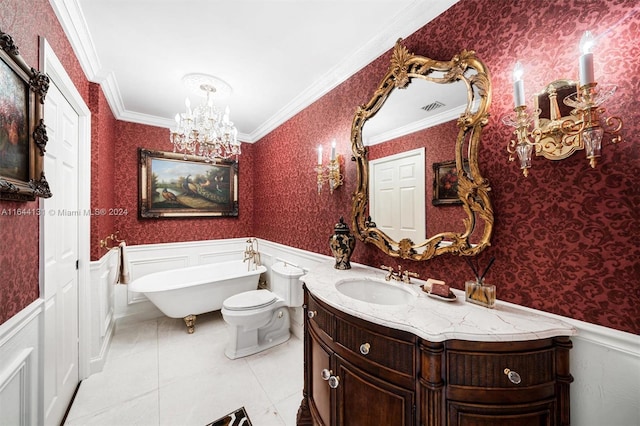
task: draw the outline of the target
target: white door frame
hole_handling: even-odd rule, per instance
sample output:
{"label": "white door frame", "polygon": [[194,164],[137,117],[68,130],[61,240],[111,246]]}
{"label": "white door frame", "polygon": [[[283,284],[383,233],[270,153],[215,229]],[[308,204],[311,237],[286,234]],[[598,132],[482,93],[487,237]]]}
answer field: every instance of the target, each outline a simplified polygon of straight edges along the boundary
{"label": "white door frame", "polygon": [[[91,112],[50,45],[44,37],[40,37],[40,63],[43,68],[43,72],[49,76],[51,84],[55,83],[79,117],[78,172],[78,205],[81,212],[89,212],[91,195]],[[91,216],[87,214],[80,214],[78,219],[78,258],[79,262],[78,277],[78,323],[79,341],[78,354],[79,380],[86,379],[90,373],[90,334],[91,302],[88,287],[90,283],[90,222]],[[41,220],[40,227],[40,294],[44,292],[43,271],[43,243],[46,231]]]}

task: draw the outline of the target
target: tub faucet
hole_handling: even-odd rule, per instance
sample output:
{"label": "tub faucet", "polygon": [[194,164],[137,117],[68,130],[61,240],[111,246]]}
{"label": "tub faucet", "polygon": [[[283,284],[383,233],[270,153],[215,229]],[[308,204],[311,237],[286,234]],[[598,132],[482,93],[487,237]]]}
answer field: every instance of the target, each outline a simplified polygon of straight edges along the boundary
{"label": "tub faucet", "polygon": [[[255,267],[262,265],[260,259],[260,254],[258,250],[258,243],[256,238],[251,238],[247,241],[247,245],[243,257],[243,262],[249,261],[248,266],[248,270],[252,269],[251,268],[251,263],[253,262]],[[256,246],[254,249],[254,242]]]}

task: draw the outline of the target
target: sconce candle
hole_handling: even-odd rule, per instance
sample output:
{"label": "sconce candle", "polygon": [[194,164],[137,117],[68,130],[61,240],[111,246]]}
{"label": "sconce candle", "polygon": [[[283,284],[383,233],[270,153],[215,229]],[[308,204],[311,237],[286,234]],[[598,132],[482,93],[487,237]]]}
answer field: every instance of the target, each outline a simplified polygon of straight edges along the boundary
{"label": "sconce candle", "polygon": [[317,165],[315,168],[317,175],[317,183],[318,193],[320,193],[325,182],[329,184],[330,193],[333,193],[334,189],[335,189],[343,184],[343,177],[340,171],[340,163],[339,158],[336,154],[336,143],[334,139],[332,143],[330,159],[329,164],[325,167],[322,162],[322,154],[323,150],[321,145],[318,146],[318,154]]}
{"label": "sconce candle", "polygon": [[521,63],[518,61],[515,66],[513,71],[514,89],[514,106],[517,108],[526,104],[525,99],[524,83],[522,79],[523,69]]}
{"label": "sconce candle", "polygon": [[586,31],[582,37],[580,43],[580,48],[582,52],[579,62],[579,74],[580,86],[582,86],[593,83],[595,80],[594,74],[593,55],[590,51],[594,44],[594,40],[590,32]]}

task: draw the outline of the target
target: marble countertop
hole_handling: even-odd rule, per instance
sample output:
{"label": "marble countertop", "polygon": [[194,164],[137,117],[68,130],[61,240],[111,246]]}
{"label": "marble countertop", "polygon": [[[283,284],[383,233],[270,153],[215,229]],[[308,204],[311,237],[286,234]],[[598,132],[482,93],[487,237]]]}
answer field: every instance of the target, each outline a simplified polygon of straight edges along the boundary
{"label": "marble countertop", "polygon": [[[420,287],[425,281],[413,279],[411,285],[394,281],[384,281],[385,271],[361,265],[353,264],[350,270],[336,270],[333,260],[317,265],[301,278],[311,293],[319,299],[331,306],[350,315],[384,326],[409,332],[424,339],[434,342],[456,339],[472,341],[519,341],[540,339],[561,336],[572,336],[578,333],[574,327],[550,315],[545,315],[531,309],[497,300],[493,309],[488,308],[465,302],[465,296],[463,291],[452,289],[457,298],[452,302],[438,300],[428,296]],[[335,285],[338,281],[359,279],[363,278],[375,280],[393,286],[400,286],[414,295],[408,304],[394,305],[386,305],[364,302],[345,295],[337,290]],[[501,290],[497,285],[497,297]]]}

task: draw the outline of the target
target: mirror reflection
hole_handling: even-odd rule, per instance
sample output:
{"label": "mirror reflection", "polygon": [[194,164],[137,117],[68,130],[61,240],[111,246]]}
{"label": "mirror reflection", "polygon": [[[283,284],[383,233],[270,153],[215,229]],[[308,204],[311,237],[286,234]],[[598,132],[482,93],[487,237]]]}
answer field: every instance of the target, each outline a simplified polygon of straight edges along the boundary
{"label": "mirror reflection", "polygon": [[486,69],[473,52],[465,51],[447,63],[409,54],[399,41],[393,52],[390,69],[369,103],[357,110],[352,129],[352,145],[358,171],[358,183],[353,206],[353,227],[360,239],[374,244],[391,256],[420,260],[424,260],[446,252],[469,255],[477,253],[488,245],[493,219],[488,192],[488,185],[479,174],[477,158],[481,129],[485,124],[490,97],[490,85]]}

